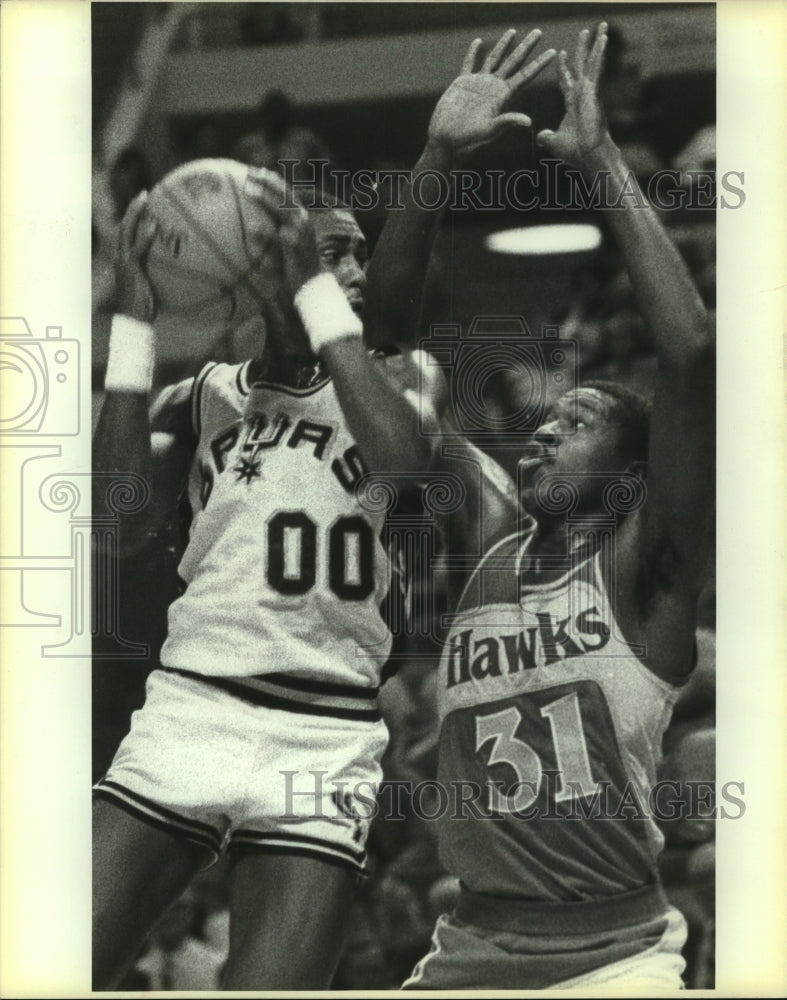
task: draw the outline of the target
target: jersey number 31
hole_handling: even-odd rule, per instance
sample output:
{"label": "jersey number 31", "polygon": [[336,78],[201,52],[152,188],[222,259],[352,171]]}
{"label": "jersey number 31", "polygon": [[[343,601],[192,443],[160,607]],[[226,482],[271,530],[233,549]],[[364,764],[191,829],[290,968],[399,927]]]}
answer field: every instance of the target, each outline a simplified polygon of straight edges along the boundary
{"label": "jersey number 31", "polygon": [[[515,736],[523,717],[517,707],[511,706],[500,711],[476,717],[476,753],[489,741],[493,741],[487,764],[508,764],[516,774],[516,791],[505,794],[495,785],[490,786],[490,810],[499,813],[522,812],[530,807],[538,796],[543,776],[542,760],[531,745]],[[557,764],[558,782],[555,800],[559,802],[576,797],[586,798],[596,793],[597,785],[592,776],[577,692],[573,691],[541,707],[540,716],[548,720]]]}

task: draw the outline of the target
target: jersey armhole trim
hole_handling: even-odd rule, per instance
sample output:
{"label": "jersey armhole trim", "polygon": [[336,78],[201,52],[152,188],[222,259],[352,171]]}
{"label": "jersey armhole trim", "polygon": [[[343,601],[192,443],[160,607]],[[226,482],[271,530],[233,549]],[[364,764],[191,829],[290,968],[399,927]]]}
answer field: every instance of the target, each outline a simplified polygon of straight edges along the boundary
{"label": "jersey armhole trim", "polygon": [[[696,664],[698,655],[695,635],[693,649],[692,664],[688,671],[673,681],[663,677],[648,666],[635,651],[631,643],[624,636],[624,640],[629,649],[632,659],[646,676],[663,692],[677,696],[690,678]],[[594,571],[598,587],[603,596],[609,610],[611,619],[620,627],[614,614],[614,607],[610,601],[603,573],[600,564],[601,553],[599,549],[594,556]]]}
{"label": "jersey armhole trim", "polygon": [[218,366],[218,362],[208,362],[196,377],[192,386],[191,399],[191,418],[192,426],[198,441],[201,434],[203,388],[208,376]]}
{"label": "jersey armhole trim", "polygon": [[[494,554],[500,548],[514,539],[519,540],[519,532],[512,532],[497,541],[482,555],[473,571],[470,574],[460,594],[454,614],[457,615],[464,613],[457,610],[461,607],[471,585],[478,575],[484,566],[488,558]],[[520,559],[521,545],[518,544],[515,556],[515,566],[518,567]]]}

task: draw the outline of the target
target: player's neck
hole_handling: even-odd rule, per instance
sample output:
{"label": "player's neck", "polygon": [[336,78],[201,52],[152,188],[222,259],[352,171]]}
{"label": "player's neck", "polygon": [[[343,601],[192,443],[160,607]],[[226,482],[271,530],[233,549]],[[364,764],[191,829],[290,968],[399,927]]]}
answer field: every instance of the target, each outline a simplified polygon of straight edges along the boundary
{"label": "player's neck", "polygon": [[544,518],[536,520],[535,530],[529,548],[530,553],[546,554],[555,553],[565,550],[565,521],[559,521],[555,519]]}
{"label": "player's neck", "polygon": [[278,345],[274,340],[268,340],[262,353],[253,358],[250,364],[250,380],[264,379],[297,388],[303,388],[322,373],[322,364],[317,356],[308,349]]}
{"label": "player's neck", "polygon": [[[565,517],[543,517],[536,520],[535,529],[528,550],[532,555],[544,555],[561,554],[567,551],[569,529]],[[575,530],[570,532],[572,550],[577,549],[588,541],[588,532],[580,530]]]}

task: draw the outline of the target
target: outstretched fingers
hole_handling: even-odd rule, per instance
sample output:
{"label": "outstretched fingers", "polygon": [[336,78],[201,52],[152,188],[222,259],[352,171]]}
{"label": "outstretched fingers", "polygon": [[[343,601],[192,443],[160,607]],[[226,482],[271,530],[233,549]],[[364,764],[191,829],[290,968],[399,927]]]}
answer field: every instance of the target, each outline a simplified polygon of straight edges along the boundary
{"label": "outstretched fingers", "polygon": [[558,79],[561,90],[566,100],[573,92],[573,87],[574,81],[568,66],[568,58],[566,50],[561,50],[558,56]]}
{"label": "outstretched fingers", "polygon": [[519,69],[542,36],[541,29],[533,29],[505,58],[496,71],[498,75],[505,78],[513,74]]}
{"label": "outstretched fingers", "polygon": [[583,29],[579,35],[574,60],[574,73],[576,78],[579,79],[585,75],[586,64],[588,53],[590,33],[588,29]]}
{"label": "outstretched fingers", "polygon": [[474,70],[477,55],[482,44],[482,38],[476,38],[471,43],[465,55],[459,75],[471,74]]}
{"label": "outstretched fingers", "polygon": [[555,49],[549,49],[539,56],[510,78],[508,82],[512,89],[517,88],[523,84],[530,81],[540,74],[553,60],[557,54]]}
{"label": "outstretched fingers", "polygon": [[591,51],[588,60],[586,70],[586,74],[588,78],[593,84],[597,84],[600,77],[603,66],[603,59],[608,37],[607,34],[607,24],[603,22],[599,24]]}
{"label": "outstretched fingers", "polygon": [[501,37],[486,57],[482,66],[483,70],[490,73],[494,72],[503,58],[510,43],[516,34],[516,29],[508,29]]}

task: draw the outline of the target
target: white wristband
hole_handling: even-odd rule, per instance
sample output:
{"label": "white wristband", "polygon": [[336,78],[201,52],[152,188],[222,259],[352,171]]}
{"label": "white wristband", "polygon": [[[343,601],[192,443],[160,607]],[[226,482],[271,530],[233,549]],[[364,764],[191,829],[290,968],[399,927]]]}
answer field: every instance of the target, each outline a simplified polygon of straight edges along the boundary
{"label": "white wristband", "polygon": [[116,315],[112,319],[108,359],[104,385],[106,391],[148,393],[152,387],[155,358],[155,343],[153,326],[125,315]]}
{"label": "white wristband", "polygon": [[324,271],[305,282],[296,293],[294,302],[313,349],[318,354],[326,344],[350,336],[362,336],[363,330],[362,322],[352,309],[346,297],[334,275]]}

